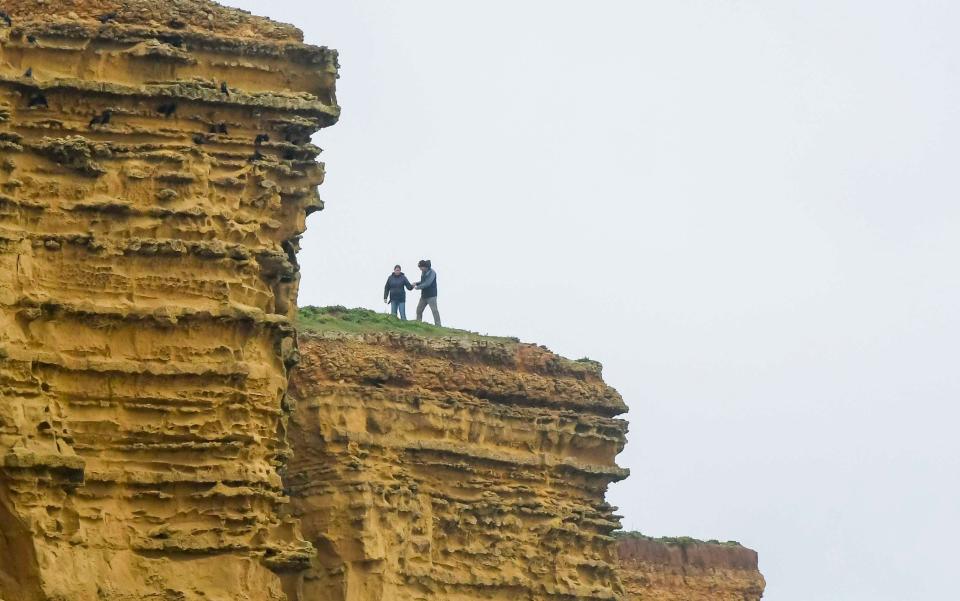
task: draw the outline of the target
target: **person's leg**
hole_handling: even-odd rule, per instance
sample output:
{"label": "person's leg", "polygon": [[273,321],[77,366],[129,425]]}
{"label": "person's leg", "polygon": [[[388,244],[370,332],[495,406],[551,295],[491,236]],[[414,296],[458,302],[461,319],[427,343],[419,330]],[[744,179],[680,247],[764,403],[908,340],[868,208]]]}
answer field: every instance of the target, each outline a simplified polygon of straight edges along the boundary
{"label": "person's leg", "polygon": [[434,320],[435,326],[441,326],[441,321],[440,316],[437,305],[437,297],[430,298],[428,301]]}
{"label": "person's leg", "polygon": [[398,316],[398,311],[399,303],[396,301],[391,301],[391,314],[394,318]]}
{"label": "person's leg", "polygon": [[400,319],[406,321],[407,319],[405,311],[405,302],[398,302]]}
{"label": "person's leg", "polygon": [[424,311],[427,305],[427,300],[421,296],[417,306],[416,313],[416,321],[422,321]]}

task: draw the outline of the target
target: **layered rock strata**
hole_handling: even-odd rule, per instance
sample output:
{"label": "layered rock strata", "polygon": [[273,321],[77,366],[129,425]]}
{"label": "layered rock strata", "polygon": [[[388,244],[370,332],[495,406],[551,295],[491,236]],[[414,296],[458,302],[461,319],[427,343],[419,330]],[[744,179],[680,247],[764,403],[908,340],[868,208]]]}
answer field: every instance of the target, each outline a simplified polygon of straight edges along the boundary
{"label": "layered rock strata", "polygon": [[291,381],[290,397],[295,406],[289,433],[294,452],[285,480],[292,499],[291,509],[319,553],[307,572],[289,576],[288,591],[294,599],[352,601],[618,599],[622,592],[615,570],[614,532],[620,520],[603,498],[608,484],[627,476],[614,462],[625,441],[626,423],[614,417],[627,409],[619,395],[602,381],[598,363],[567,361],[543,348],[509,340],[472,337],[431,338],[390,332],[361,334],[328,332],[300,335],[302,359]]}
{"label": "layered rock strata", "polygon": [[734,543],[703,542],[690,539],[653,539],[635,534],[620,536],[618,543],[619,573],[626,591],[625,601],[759,601],[763,595],[765,581],[758,569],[757,552]]}
{"label": "layered rock strata", "polygon": [[83,601],[284,599],[278,574],[307,565],[313,552],[292,521],[279,517],[285,498],[279,473],[289,453],[285,438],[287,370],[296,357],[291,321],[299,278],[295,255],[306,214],[321,207],[314,187],[324,178],[310,135],[337,120],[335,52],[304,44],[297,29],[199,0],[0,0],[0,343],[0,598],[9,601]]}
{"label": "layered rock strata", "polygon": [[337,120],[335,51],[305,44],[297,29],[201,0],[0,0],[0,599],[7,601],[327,601],[626,599],[754,601],[764,590],[754,552],[738,547],[613,537],[620,521],[603,497],[609,483],[627,476],[614,462],[625,441],[622,399],[601,380],[599,364],[564,360],[541,347],[476,336],[424,337],[391,332],[302,334],[303,363],[288,392],[288,371],[300,357],[292,324],[299,278],[296,254],[306,215],[323,207],[315,191],[324,174],[310,135]]}

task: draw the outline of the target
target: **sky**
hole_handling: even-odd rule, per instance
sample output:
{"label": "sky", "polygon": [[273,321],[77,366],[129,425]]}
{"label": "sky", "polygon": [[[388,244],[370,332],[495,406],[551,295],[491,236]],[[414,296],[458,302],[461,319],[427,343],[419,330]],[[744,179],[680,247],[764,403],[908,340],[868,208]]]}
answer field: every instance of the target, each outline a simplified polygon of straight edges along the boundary
{"label": "sky", "polygon": [[609,492],[627,528],[650,534],[737,540],[758,551],[770,601],[932,601],[956,599],[956,541],[960,539],[960,267],[960,35],[960,2],[929,0],[694,0],[454,2],[435,0],[340,2],[235,0],[224,2],[303,27],[308,42],[339,49],[341,122],[317,136],[329,174],[320,192],[327,209],[311,217],[303,243],[301,304],[363,306],[382,311],[382,284],[395,262],[414,275],[418,258],[431,258],[438,274],[439,306],[446,325],[541,343],[566,356],[595,358],[629,405],[630,441],[618,461],[633,473]]}

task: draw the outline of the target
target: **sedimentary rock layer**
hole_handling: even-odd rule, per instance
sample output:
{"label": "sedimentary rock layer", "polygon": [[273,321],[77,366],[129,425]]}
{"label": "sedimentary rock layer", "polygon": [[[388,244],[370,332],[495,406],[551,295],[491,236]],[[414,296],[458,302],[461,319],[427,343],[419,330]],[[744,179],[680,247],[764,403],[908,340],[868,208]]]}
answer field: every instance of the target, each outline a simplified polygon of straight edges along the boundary
{"label": "sedimentary rock layer", "polygon": [[314,188],[324,178],[310,134],[337,120],[335,52],[303,44],[297,29],[200,0],[0,0],[0,209],[0,598],[10,601],[283,599],[277,573],[305,566],[313,552],[291,521],[278,518],[285,499],[278,471],[288,454],[284,431],[284,395],[296,343],[289,319],[295,307],[298,271],[295,255],[306,214],[321,207]]}
{"label": "sedimentary rock layer", "polygon": [[566,361],[541,347],[506,340],[469,337],[431,338],[394,333],[360,334],[300,334],[301,362],[291,380],[290,398],[295,405],[289,436],[295,452],[285,478],[292,500],[291,509],[319,553],[307,573],[291,575],[287,587],[292,599],[349,601],[615,599],[622,592],[616,575],[613,537],[619,518],[603,498],[609,483],[627,476],[614,462],[625,441],[626,423],[613,417],[626,409],[619,395],[603,383],[598,363]]}
{"label": "sedimentary rock layer", "polygon": [[629,533],[618,540],[619,573],[626,591],[625,601],[760,601],[766,583],[758,568],[757,552],[737,544],[695,541],[691,539],[654,539]]}

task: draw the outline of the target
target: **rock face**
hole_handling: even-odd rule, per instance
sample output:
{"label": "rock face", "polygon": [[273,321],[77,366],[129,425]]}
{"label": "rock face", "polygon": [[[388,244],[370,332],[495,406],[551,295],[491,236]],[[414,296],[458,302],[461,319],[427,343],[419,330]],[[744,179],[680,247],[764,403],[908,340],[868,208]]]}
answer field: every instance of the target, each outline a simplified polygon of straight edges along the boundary
{"label": "rock face", "polygon": [[[625,442],[624,401],[601,380],[598,363],[563,359],[541,347],[479,336],[419,336],[386,331],[303,333],[299,350],[293,325],[299,276],[296,254],[307,214],[323,207],[315,191],[324,174],[310,135],[337,120],[335,51],[303,44],[298,29],[200,0],[0,0],[0,599],[7,601],[515,601],[759,599],[763,586],[753,551],[622,539],[617,557],[619,515],[603,500],[608,484],[627,475],[614,461]],[[303,356],[288,390],[289,369]]]}
{"label": "rock face", "polygon": [[651,539],[643,536],[628,534],[618,540],[619,573],[626,591],[625,601],[760,601],[766,584],[758,569],[758,557],[755,551],[730,543],[709,543],[687,539]]}
{"label": "rock face", "polygon": [[280,517],[285,498],[279,473],[289,453],[285,438],[287,370],[296,357],[291,321],[299,276],[295,255],[306,214],[321,207],[314,188],[324,177],[309,135],[336,120],[336,53],[304,44],[297,29],[199,0],[0,0],[0,209],[0,597],[6,601],[261,600],[284,599],[279,575],[305,566],[314,553],[291,520]]}
{"label": "rock face", "polygon": [[392,333],[356,334],[331,332],[300,335],[301,362],[291,381],[290,397],[295,406],[289,434],[294,453],[286,478],[292,500],[291,511],[319,553],[306,573],[289,575],[288,590],[294,599],[344,601],[575,599],[619,599],[622,592],[615,570],[615,541],[611,536],[620,520],[603,498],[608,484],[627,475],[614,462],[625,441],[626,423],[613,417],[626,409],[619,395],[602,381],[598,363],[567,361],[542,348],[504,339],[432,338]]}

